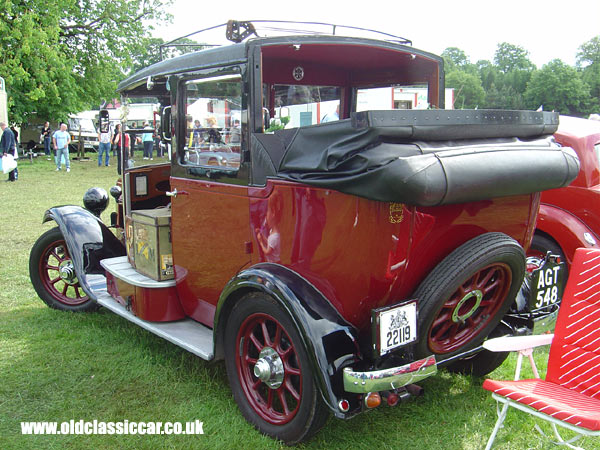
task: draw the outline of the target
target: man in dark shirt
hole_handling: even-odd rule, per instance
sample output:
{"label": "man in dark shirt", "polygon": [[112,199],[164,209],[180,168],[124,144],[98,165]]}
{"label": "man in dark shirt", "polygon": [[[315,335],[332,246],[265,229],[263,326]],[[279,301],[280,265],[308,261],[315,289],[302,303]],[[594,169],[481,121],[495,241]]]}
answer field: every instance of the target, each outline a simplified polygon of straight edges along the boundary
{"label": "man in dark shirt", "polygon": [[[8,128],[6,123],[0,121],[0,128],[2,131],[2,136],[0,139],[0,154],[11,154],[14,158],[16,151],[16,140],[14,135],[12,131]],[[15,169],[9,172],[9,177],[7,181],[15,181]]]}
{"label": "man in dark shirt", "polygon": [[44,124],[43,129],[42,127],[41,135],[44,145],[45,154],[48,160],[50,160],[51,150],[51,141],[52,131],[50,127],[50,125],[48,121],[47,120]]}

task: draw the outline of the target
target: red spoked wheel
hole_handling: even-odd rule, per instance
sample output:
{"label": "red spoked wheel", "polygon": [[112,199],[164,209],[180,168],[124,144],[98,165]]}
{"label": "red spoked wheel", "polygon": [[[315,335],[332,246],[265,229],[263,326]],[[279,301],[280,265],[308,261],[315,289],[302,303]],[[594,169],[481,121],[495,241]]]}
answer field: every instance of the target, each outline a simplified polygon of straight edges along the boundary
{"label": "red spoked wheel", "polygon": [[233,394],[244,417],[263,433],[291,444],[308,439],[322,427],[328,416],[328,411],[322,400],[311,371],[312,367],[301,337],[292,320],[280,305],[267,295],[258,292],[248,294],[239,300],[233,308],[227,320],[224,339],[224,349],[227,372]]}
{"label": "red spoked wheel", "polygon": [[507,264],[497,263],[485,267],[473,275],[458,288],[443,305],[431,327],[428,336],[428,346],[434,353],[439,354],[451,353],[467,345],[480,334],[480,330],[486,327],[496,316],[503,304],[512,282],[512,273]]}
{"label": "red spoked wheel", "polygon": [[237,369],[241,385],[251,406],[262,419],[273,424],[286,424],[298,413],[302,391],[302,369],[299,363],[296,351],[288,335],[279,322],[273,317],[263,314],[254,314],[247,318],[240,329],[237,339],[240,344],[240,353],[237,358]]}
{"label": "red spoked wheel", "polygon": [[51,307],[58,309],[72,311],[83,311],[95,309],[96,305],[86,294],[81,287],[75,271],[74,266],[63,236],[58,228],[53,228],[42,235],[36,242],[31,251],[29,264],[31,281],[36,291],[42,300]]}
{"label": "red spoked wheel", "polygon": [[[434,353],[439,361],[461,354],[480,345],[492,332],[497,326],[510,307],[521,285],[525,271],[525,256],[522,247],[513,239],[503,233],[486,233],[466,242],[451,253],[431,271],[415,292],[414,297],[418,299],[419,305],[418,327],[420,338],[415,347],[416,357],[423,357]],[[463,364],[454,364],[456,371],[471,372],[481,376],[493,370],[504,360],[499,358],[471,357]]]}

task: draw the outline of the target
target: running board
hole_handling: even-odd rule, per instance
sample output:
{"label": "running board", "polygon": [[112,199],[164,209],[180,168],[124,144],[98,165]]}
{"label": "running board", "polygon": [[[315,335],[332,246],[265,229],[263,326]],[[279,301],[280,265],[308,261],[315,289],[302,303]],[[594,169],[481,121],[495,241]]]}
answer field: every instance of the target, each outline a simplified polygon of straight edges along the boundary
{"label": "running board", "polygon": [[212,360],[214,356],[213,343],[213,330],[191,319],[186,319],[170,322],[150,322],[140,319],[109,295],[106,289],[106,278],[101,275],[88,275],[87,278],[97,303],[122,317],[188,351],[206,360]]}

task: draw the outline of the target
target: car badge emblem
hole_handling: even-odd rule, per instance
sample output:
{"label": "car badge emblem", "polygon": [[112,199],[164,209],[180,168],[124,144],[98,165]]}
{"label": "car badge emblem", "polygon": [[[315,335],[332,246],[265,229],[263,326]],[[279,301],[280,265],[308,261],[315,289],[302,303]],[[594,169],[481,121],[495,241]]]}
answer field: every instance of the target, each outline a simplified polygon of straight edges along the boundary
{"label": "car badge emblem", "polygon": [[403,220],[403,209],[404,205],[401,203],[397,203],[391,202],[389,208],[389,217],[390,223],[401,223]]}
{"label": "car badge emblem", "polygon": [[304,69],[300,66],[298,66],[293,69],[293,78],[297,81],[301,81],[304,77]]}

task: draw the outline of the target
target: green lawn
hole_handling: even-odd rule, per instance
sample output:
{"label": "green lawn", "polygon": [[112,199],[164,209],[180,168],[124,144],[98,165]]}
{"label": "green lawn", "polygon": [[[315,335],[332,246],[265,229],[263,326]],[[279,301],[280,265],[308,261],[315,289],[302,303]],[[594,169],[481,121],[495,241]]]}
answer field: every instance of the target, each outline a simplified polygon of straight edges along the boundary
{"label": "green lawn", "polygon": [[[53,205],[79,204],[86,189],[96,185],[108,190],[117,180],[115,165],[98,168],[94,160],[86,162],[72,161],[71,173],[55,172],[52,163],[41,156],[32,162],[20,161],[20,180],[15,183],[0,182],[0,256],[0,449],[22,449],[177,448],[282,448],[282,444],[260,435],[243,419],[231,395],[223,362],[208,363],[104,310],[88,314],[72,314],[49,309],[36,295],[29,280],[28,259],[30,248],[39,235],[54,225],[41,223],[44,211]],[[481,385],[483,380],[443,373],[424,381],[425,395],[393,408],[380,408],[347,421],[331,419],[317,436],[299,448],[481,449],[495,423],[495,403]],[[20,421],[67,421],[71,420],[184,422],[198,420],[204,423],[204,435],[194,436],[95,435],[25,436],[20,433]],[[554,445],[534,432],[534,420],[513,410],[496,440],[496,449],[551,449]],[[490,376],[511,377],[516,359],[512,358]],[[600,441],[587,438],[579,444],[587,449],[600,449]],[[543,367],[546,356],[542,352],[538,360]],[[114,206],[112,199],[106,217]]]}

